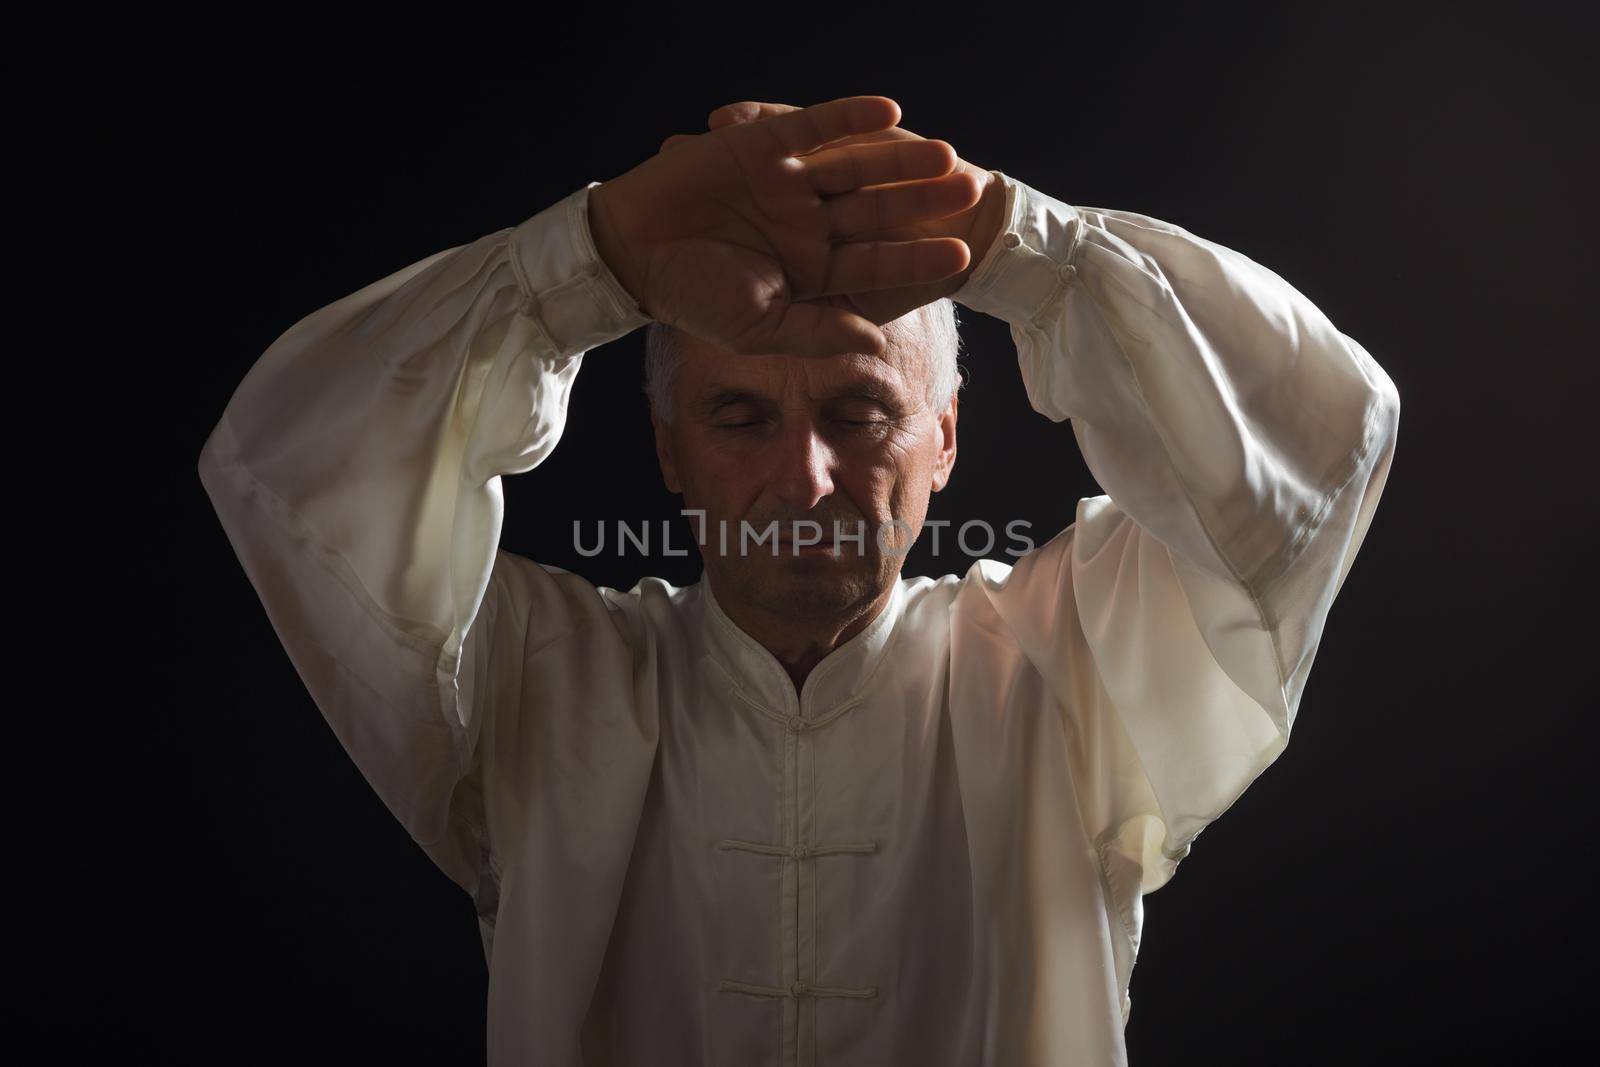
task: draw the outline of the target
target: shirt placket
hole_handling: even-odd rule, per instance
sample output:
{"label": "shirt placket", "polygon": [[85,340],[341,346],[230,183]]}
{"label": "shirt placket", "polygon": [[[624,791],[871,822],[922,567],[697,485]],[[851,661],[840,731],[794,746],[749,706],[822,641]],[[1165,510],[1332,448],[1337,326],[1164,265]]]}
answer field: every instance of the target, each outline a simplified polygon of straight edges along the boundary
{"label": "shirt placket", "polygon": [[802,908],[802,885],[810,881],[801,871],[811,865],[799,859],[798,847],[810,839],[814,828],[814,807],[802,782],[802,753],[811,748],[806,742],[804,719],[794,715],[785,726],[785,838],[791,845],[792,854],[783,862],[782,896],[784,981],[790,985],[792,995],[784,1000],[784,1065],[810,1065],[815,1063],[814,1040],[815,1023],[814,1002],[804,995],[808,980],[814,984],[815,910]]}
{"label": "shirt placket", "polygon": [[878,848],[876,841],[818,843],[815,808],[815,748],[810,735],[850,708],[846,703],[819,720],[804,719],[792,702],[789,715],[779,714],[744,698],[782,729],[784,758],[780,805],[783,841],[774,843],[722,839],[716,846],[770,856],[783,864],[780,894],[780,983],[773,987],[723,979],[719,988],[725,992],[780,997],[783,1001],[780,1063],[785,1067],[816,1067],[816,1001],[826,997],[875,998],[877,987],[827,987],[817,983],[818,935],[816,860],[823,856],[872,853]]}

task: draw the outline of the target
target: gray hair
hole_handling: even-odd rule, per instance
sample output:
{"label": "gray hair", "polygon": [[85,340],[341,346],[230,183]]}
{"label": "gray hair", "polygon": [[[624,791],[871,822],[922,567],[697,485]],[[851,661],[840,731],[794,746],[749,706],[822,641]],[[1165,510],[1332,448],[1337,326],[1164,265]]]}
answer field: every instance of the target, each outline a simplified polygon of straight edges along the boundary
{"label": "gray hair", "polygon": [[[922,352],[930,365],[926,395],[930,410],[942,412],[963,382],[958,362],[962,342],[955,302],[946,297],[917,308],[898,319],[881,326],[889,345],[896,347],[919,344],[916,335],[920,324],[923,343]],[[652,320],[646,328],[646,347],[644,391],[650,400],[652,409],[664,422],[672,420],[671,385],[679,354],[679,340],[676,329]]]}

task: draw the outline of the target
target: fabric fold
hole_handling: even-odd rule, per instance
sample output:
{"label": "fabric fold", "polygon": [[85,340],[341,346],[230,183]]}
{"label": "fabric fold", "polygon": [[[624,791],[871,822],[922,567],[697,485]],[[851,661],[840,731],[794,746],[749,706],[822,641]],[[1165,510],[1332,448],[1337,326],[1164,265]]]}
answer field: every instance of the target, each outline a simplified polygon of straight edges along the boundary
{"label": "fabric fold", "polygon": [[[492,657],[500,668],[515,652],[490,636],[471,642],[479,615],[496,611],[494,573],[504,512],[500,476],[531,470],[547,457],[561,437],[569,395],[586,346],[619,336],[645,321],[595,254],[584,216],[589,184],[521,224],[424,258],[308,315],[285,331],[252,365],[203,448],[198,468],[205,489],[290,658],[344,747],[396,817],[452,880],[477,895],[486,853],[477,742],[495,690],[483,684]],[[550,325],[527,313],[538,308],[560,315]]]}
{"label": "fabric fold", "polygon": [[1011,178],[1005,222],[990,255],[955,299],[1008,321],[1031,404],[1054,421],[1070,420],[1080,451],[1105,494],[1080,500],[1072,526],[1012,567],[985,560],[970,573],[1045,679],[1061,713],[1086,835],[1101,854],[1106,886],[1129,940],[1119,949],[1125,989],[1143,916],[1138,897],[1166,885],[1198,834],[1228,808],[1284,749],[1331,603],[1364,537],[1387,476],[1398,428],[1398,392],[1377,363],[1281,277],[1244,256],[1174,225],[1132,212],[1068,205]]}

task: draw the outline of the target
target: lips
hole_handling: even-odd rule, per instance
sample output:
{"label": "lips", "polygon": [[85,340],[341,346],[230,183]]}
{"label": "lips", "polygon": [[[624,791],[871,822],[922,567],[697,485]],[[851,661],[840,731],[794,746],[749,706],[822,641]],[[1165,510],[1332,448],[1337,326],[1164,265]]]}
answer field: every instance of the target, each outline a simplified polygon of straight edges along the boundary
{"label": "lips", "polygon": [[[843,555],[847,542],[853,542],[858,525],[863,521],[856,517],[844,517],[797,520],[777,520],[779,532],[775,538],[776,554],[789,557],[811,553]],[[774,541],[767,541],[751,549],[767,555]],[[765,529],[768,523],[750,523],[757,530]],[[836,544],[834,525],[836,521],[841,539]],[[820,533],[811,527],[813,522],[822,527]],[[806,540],[797,542],[797,536]]]}
{"label": "lips", "polygon": [[831,551],[834,547],[831,538],[824,536],[821,540],[813,542],[809,541],[798,543],[794,539],[779,540],[777,544],[778,555],[793,555],[797,551],[802,554],[810,552],[822,552]]}

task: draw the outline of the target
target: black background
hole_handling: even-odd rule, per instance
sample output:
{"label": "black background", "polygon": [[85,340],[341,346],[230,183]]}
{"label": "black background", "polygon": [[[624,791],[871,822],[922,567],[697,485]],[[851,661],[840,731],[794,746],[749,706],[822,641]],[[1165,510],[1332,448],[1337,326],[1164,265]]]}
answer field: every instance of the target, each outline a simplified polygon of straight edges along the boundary
{"label": "black background", "polygon": [[[517,19],[438,9],[403,34],[242,22],[180,46],[179,25],[145,25],[103,104],[125,174],[147,182],[123,240],[104,245],[124,290],[144,301],[158,478],[138,480],[124,514],[161,519],[148,566],[110,548],[95,564],[109,581],[159,579],[160,610],[121,619],[121,635],[149,642],[134,673],[84,683],[115,695],[52,768],[82,784],[34,798],[86,797],[72,833],[49,833],[45,905],[17,924],[28,961],[7,1000],[12,1024],[128,1062],[483,1062],[486,975],[470,903],[409,840],[338,746],[285,656],[206,499],[194,467],[206,436],[253,359],[304,314],[425,256],[519,222],[584,184],[621,174],[724,102],[753,98],[807,104],[859,92],[893,96],[911,129],[1070,203],[1141,211],[1236,249],[1277,271],[1369,350],[1399,386],[1399,447],[1379,511],[1329,621],[1287,751],[1199,841],[1171,885],[1150,897],[1127,1040],[1133,1064],[1409,1063],[1425,1057],[1529,1061],[1582,1037],[1591,987],[1593,625],[1593,130],[1585,35],[1541,9],[1388,6],[939,8],[639,13],[593,6]],[[644,573],[692,582],[696,562],[573,552],[572,519],[676,517],[652,458],[640,377],[642,330],[587,356],[560,447],[537,471],[506,479],[505,548],[625,589]],[[1070,521],[1077,498],[1099,492],[1066,425],[1030,413],[1005,324],[966,310],[960,464],[931,518],[1029,519],[1046,537]],[[970,559],[918,549],[905,573],[964,572]],[[106,500],[131,488],[105,470]]]}

